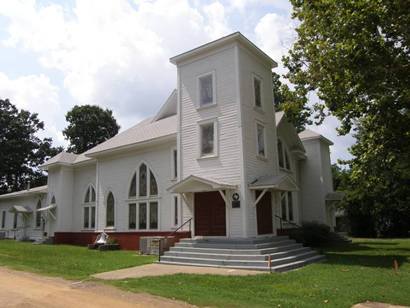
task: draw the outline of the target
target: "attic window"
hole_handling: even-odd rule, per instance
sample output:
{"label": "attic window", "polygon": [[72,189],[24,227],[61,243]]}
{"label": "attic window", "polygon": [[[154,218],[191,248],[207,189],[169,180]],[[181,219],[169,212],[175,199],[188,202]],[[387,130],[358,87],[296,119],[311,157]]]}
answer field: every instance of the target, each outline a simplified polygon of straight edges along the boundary
{"label": "attic window", "polygon": [[259,108],[263,107],[262,106],[262,82],[260,78],[255,76],[253,76],[253,80],[254,96],[254,105]]}
{"label": "attic window", "polygon": [[211,72],[200,76],[198,78],[198,83],[199,103],[199,107],[202,107],[214,104],[216,103],[215,98],[215,82],[214,73]]}

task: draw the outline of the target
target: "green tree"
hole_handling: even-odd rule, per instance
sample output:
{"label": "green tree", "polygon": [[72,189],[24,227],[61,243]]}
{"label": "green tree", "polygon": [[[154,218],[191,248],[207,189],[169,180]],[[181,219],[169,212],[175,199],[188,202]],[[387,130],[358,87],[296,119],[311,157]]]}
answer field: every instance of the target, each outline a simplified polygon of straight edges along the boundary
{"label": "green tree", "polygon": [[44,173],[38,167],[49,158],[57,154],[63,148],[53,148],[51,138],[40,139],[35,134],[44,128],[44,123],[39,120],[37,114],[22,110],[18,110],[8,99],[4,100],[0,99],[0,194],[25,189],[28,181],[32,187],[45,184],[47,179]]}
{"label": "green tree", "polygon": [[103,109],[98,106],[85,105],[81,106],[74,106],[66,115],[66,119],[69,124],[64,130],[63,133],[65,137],[70,143],[68,149],[68,151],[76,153],[82,153],[116,135],[120,128],[113,116],[112,111],[108,109]]}
{"label": "green tree", "polygon": [[273,92],[275,104],[276,111],[284,111],[287,118],[295,127],[298,132],[303,131],[306,124],[312,124],[310,117],[312,113],[311,109],[307,105],[307,99],[305,91],[303,87],[298,87],[294,90],[291,90],[288,85],[284,84],[280,81],[280,75],[273,72],[272,74]]}
{"label": "green tree", "polygon": [[293,16],[300,22],[297,29],[298,37],[288,56],[285,60],[285,64],[289,71],[287,78],[298,87],[302,87],[306,94],[314,90],[320,100],[314,107],[321,119],[329,112],[337,117],[341,122],[339,133],[346,134],[354,129],[357,142],[350,150],[353,159],[344,163],[350,164],[349,189],[346,199],[349,213],[353,213],[355,217],[363,216],[370,217],[374,226],[370,228],[375,235],[406,235],[409,228],[402,219],[409,221],[410,203],[410,156],[410,116],[409,112],[410,98],[410,29],[410,2],[406,0],[383,1],[379,0],[353,0],[331,1],[323,0],[313,1],[291,0],[294,9]]}

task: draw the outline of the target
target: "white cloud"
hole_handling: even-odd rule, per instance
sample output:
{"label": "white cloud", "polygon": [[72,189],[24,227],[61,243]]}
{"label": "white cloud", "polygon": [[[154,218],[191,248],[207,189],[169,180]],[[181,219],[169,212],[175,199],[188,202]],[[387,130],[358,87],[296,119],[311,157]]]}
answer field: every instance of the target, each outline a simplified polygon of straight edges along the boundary
{"label": "white cloud", "polygon": [[275,13],[270,13],[263,16],[255,27],[255,31],[257,42],[261,48],[277,62],[280,66],[275,70],[279,73],[283,73],[285,71],[281,63],[282,56],[286,55],[296,38],[295,24],[290,17],[286,17]]}
{"label": "white cloud", "polygon": [[208,20],[208,24],[205,28],[206,32],[209,34],[212,39],[216,39],[226,35],[232,32],[230,28],[227,23],[227,19],[225,15],[225,11],[224,7],[220,2],[216,1],[211,4],[204,7],[203,9],[206,15]]}
{"label": "white cloud", "polygon": [[59,113],[61,109],[59,102],[59,93],[58,88],[51,84],[49,78],[44,75],[33,75],[23,76],[15,79],[11,79],[5,74],[0,72],[0,88],[1,98],[4,99],[8,98],[10,101],[20,109],[28,110],[32,113],[39,113],[39,119],[46,123],[46,131],[40,131],[38,135],[43,138],[46,137],[52,137],[56,144],[65,145],[66,143],[61,132],[61,123],[64,123],[64,116]]}

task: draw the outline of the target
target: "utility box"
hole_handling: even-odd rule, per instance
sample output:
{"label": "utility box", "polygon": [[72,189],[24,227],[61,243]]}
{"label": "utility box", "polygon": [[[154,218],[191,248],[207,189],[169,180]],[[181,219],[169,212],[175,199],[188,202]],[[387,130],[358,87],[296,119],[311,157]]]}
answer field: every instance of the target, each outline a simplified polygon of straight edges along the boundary
{"label": "utility box", "polygon": [[171,247],[175,242],[175,237],[170,237],[152,236],[148,236],[146,237],[140,237],[140,241],[139,245],[140,251],[141,254],[152,255],[161,255]]}

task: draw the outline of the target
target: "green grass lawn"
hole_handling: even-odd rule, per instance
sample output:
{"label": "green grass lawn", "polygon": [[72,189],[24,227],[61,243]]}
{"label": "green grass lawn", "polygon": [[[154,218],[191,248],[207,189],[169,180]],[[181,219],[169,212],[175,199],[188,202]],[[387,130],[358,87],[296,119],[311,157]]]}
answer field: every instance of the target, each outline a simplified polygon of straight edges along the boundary
{"label": "green grass lawn", "polygon": [[[323,251],[327,256],[327,262],[313,264],[298,270],[279,274],[266,274],[254,276],[234,276],[194,275],[182,274],[170,276],[129,279],[110,283],[133,292],[146,292],[166,297],[178,299],[201,306],[235,307],[350,307],[356,303],[370,300],[410,306],[410,240],[355,239],[352,244],[334,248],[328,248]],[[395,258],[399,264],[399,269],[397,273],[393,270],[393,262]]]}
{"label": "green grass lawn", "polygon": [[35,245],[25,242],[18,242],[11,240],[0,240],[0,266],[7,266],[15,269],[45,274],[52,276],[57,276],[69,279],[83,279],[88,277],[92,274],[123,268],[151,263],[156,258],[148,256],[139,256],[136,252],[126,251],[108,251],[102,252],[81,247],[65,245]]}

